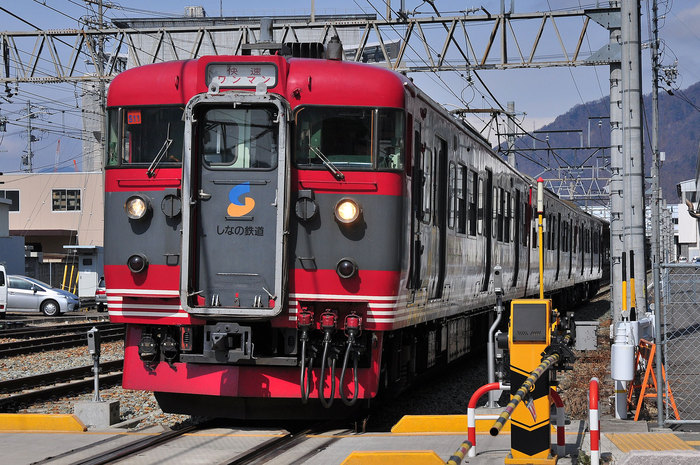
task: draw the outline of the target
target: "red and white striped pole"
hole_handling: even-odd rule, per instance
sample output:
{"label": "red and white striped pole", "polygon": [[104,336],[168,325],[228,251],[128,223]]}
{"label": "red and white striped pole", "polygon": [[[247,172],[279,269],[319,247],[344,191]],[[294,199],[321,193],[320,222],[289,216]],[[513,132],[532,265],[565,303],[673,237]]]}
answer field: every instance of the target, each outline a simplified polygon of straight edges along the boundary
{"label": "red and white striped pole", "polygon": [[599,465],[600,457],[600,451],[599,447],[600,439],[600,424],[598,408],[599,394],[599,380],[595,377],[590,379],[589,392],[589,419],[591,459],[591,465]]}
{"label": "red and white striped pole", "polygon": [[556,407],[557,444],[557,454],[560,458],[566,455],[565,430],[565,413],[564,404],[558,393],[554,389],[550,389],[550,397]]}
{"label": "red and white striped pole", "polygon": [[476,457],[476,405],[480,397],[482,397],[487,392],[495,390],[509,390],[509,386],[504,385],[498,382],[494,382],[482,386],[474,392],[469,401],[468,406],[467,420],[468,424],[468,439],[472,446],[468,452],[468,457]]}

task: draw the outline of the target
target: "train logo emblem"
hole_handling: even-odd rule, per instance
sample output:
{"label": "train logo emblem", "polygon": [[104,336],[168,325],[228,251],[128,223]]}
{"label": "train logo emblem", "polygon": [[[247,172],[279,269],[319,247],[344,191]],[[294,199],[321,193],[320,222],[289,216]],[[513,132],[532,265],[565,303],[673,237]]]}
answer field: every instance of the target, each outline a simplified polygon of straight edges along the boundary
{"label": "train logo emblem", "polygon": [[[232,217],[240,217],[248,214],[255,208],[255,201],[252,197],[244,196],[244,194],[250,193],[250,184],[246,182],[235,186],[229,191],[229,199],[230,203],[227,210],[228,215]],[[244,199],[241,201],[241,196]]]}

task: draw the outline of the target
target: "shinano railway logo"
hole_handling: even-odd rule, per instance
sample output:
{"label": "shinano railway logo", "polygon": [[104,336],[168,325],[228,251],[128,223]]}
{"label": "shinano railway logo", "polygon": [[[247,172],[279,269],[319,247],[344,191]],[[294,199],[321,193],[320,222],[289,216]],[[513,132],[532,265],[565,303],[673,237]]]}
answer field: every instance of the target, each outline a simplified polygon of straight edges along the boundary
{"label": "shinano railway logo", "polygon": [[255,208],[255,201],[252,197],[244,196],[244,194],[250,193],[250,183],[246,182],[235,186],[229,191],[229,201],[231,202],[227,210],[228,215],[232,217],[240,217],[248,214]]}

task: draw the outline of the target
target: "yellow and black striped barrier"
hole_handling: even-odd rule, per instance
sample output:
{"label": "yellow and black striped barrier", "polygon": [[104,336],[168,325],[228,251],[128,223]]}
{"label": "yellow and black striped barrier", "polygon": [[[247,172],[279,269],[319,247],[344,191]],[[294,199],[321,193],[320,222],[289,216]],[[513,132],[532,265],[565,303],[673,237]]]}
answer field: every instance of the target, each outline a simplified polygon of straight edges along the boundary
{"label": "yellow and black striped barrier", "polygon": [[446,463],[446,465],[459,465],[464,458],[467,454],[469,450],[472,446],[471,442],[465,439],[455,453],[450,457]]}
{"label": "yellow and black striped barrier", "polygon": [[494,424],[490,430],[490,435],[494,436],[498,435],[503,426],[510,418],[514,410],[521,401],[534,386],[541,376],[559,360],[560,356],[559,354],[553,354],[543,360],[541,364],[535,369],[513,396],[511,400]]}

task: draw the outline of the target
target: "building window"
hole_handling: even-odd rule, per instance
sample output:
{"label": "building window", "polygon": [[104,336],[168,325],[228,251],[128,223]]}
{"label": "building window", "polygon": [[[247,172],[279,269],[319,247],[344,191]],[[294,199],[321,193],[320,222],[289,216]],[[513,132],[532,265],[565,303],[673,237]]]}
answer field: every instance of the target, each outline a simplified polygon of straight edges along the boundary
{"label": "building window", "polygon": [[81,211],[81,206],[80,201],[81,193],[80,189],[52,189],[52,211]]}
{"label": "building window", "polygon": [[0,197],[11,201],[12,202],[9,209],[10,212],[19,212],[19,190],[0,190]]}

